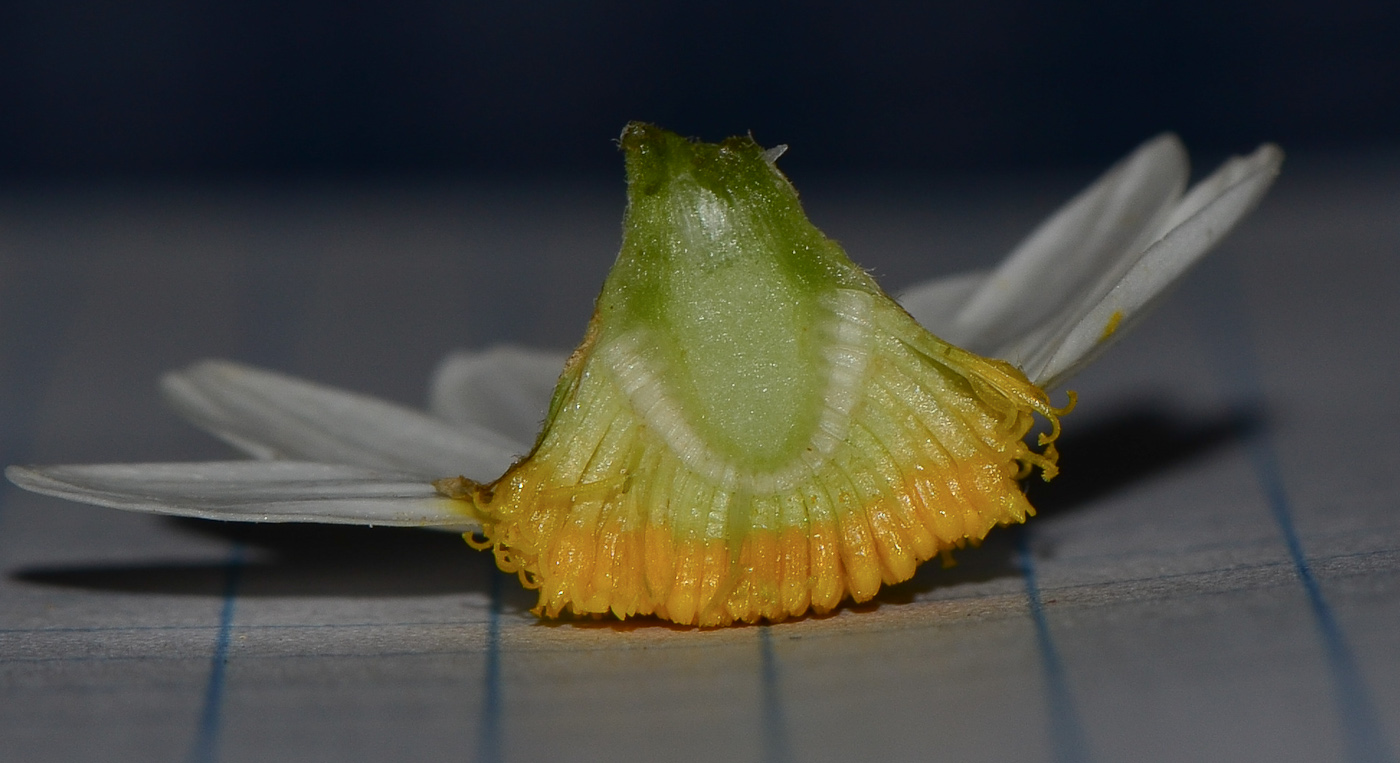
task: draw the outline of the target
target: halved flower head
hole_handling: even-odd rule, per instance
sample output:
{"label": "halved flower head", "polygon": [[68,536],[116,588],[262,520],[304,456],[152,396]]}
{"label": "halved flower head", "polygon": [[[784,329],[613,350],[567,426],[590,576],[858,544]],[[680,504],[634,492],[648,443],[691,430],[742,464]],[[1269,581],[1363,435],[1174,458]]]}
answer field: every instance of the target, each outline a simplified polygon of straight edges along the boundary
{"label": "halved flower head", "polygon": [[[507,348],[457,356],[445,363],[433,388],[435,417],[234,363],[206,362],[168,377],[164,388],[183,415],[264,462],[10,467],[9,479],[30,490],[120,508],[250,521],[318,521],[453,527],[477,531],[473,543],[493,549],[499,565],[541,592],[537,612],[658,616],[698,626],[777,619],[871,598],[880,586],[910,578],[917,564],[1034,513],[1017,483],[1036,468],[1053,477],[1059,414],[1042,388],[1060,384],[1118,338],[1264,195],[1282,157],[1271,145],[1231,162],[1183,197],[1186,156],[1170,135],[1148,143],[1038,229],[999,269],[921,284],[896,303],[807,221],[790,184],[773,165],[777,156],[744,137],[709,145],[636,123],[622,133],[630,194],[622,249],[583,340],[544,402],[559,361],[548,354]],[[1023,441],[1038,413],[1050,424],[1034,450]],[[543,409],[546,423],[530,447],[525,427]]]}
{"label": "halved flower head", "polygon": [[921,327],[805,218],[792,187],[750,137],[704,145],[640,123],[623,132],[630,194],[622,250],[604,286],[585,340],[565,366],[540,436],[531,454],[489,485],[453,479],[439,483],[444,493],[473,503],[500,566],[539,590],[542,613],[655,614],[680,623],[714,625],[827,611],[847,597],[866,601],[884,584],[907,580],[921,561],[983,537],[995,525],[1021,521],[1032,511],[1016,481],[1037,464],[1053,475],[1055,452],[1033,453],[1023,441],[1037,412],[1057,422],[1046,395],[1009,364],[980,357],[946,344]]}

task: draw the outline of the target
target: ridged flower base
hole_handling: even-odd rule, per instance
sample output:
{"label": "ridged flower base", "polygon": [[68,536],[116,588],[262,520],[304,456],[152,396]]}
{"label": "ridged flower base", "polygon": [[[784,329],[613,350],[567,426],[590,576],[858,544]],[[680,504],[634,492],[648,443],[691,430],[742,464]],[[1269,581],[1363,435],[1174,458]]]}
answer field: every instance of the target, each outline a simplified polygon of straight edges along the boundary
{"label": "ridged flower base", "polygon": [[[538,614],[654,615],[682,624],[713,626],[827,612],[844,600],[868,601],[882,586],[910,579],[918,564],[949,550],[978,542],[995,526],[1021,522],[1034,512],[1016,482],[1035,465],[1054,475],[1054,445],[1038,455],[1023,443],[1036,412],[1058,422],[1044,394],[1010,366],[943,345],[891,304],[877,308],[866,330],[864,371],[844,393],[856,397],[841,433],[830,433],[830,453],[813,443],[787,471],[755,472],[678,452],[667,440],[668,425],[639,414],[625,390],[628,357],[609,362],[586,343],[565,374],[572,382],[567,401],[533,454],[488,487],[456,479],[439,483],[443,493],[472,500],[485,520],[485,545],[493,547],[501,570],[518,572],[524,585],[539,589]],[[663,396],[649,410],[667,407]]]}

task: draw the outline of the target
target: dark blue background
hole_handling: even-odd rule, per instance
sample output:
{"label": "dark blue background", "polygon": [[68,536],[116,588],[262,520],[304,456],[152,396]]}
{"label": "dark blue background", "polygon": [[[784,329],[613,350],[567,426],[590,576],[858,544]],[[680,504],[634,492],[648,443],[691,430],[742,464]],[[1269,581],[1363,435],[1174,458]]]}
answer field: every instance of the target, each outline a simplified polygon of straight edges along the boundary
{"label": "dark blue background", "polygon": [[176,0],[18,0],[0,6],[0,178],[412,176],[591,174],[617,167],[611,140],[628,119],[648,120],[711,139],[749,130],[763,143],[794,146],[784,165],[831,171],[909,172],[1102,163],[1163,128],[1177,130],[1198,153],[1237,151],[1271,139],[1293,150],[1394,144],[1400,130],[1400,2],[1307,3],[1270,0],[1104,2],[824,3],[427,2],[303,2]]}

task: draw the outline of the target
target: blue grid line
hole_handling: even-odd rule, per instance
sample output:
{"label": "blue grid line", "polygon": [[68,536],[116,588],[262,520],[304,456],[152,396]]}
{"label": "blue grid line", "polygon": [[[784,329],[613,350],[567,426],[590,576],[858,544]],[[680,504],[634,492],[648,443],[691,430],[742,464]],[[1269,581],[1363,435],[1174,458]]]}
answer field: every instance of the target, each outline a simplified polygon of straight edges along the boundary
{"label": "blue grid line", "polygon": [[785,763],[791,759],[787,729],[780,689],[778,665],[769,625],[759,626],[760,665],[762,692],[762,731],[763,759],[768,763]]}
{"label": "blue grid line", "polygon": [[503,759],[501,659],[500,650],[500,618],[502,610],[502,573],[493,569],[490,574],[489,594],[490,598],[482,704],[478,731],[480,739],[480,760],[494,763]]}
{"label": "blue grid line", "polygon": [[[1249,436],[1246,442],[1249,460],[1286,548],[1298,582],[1304,590],[1330,673],[1347,760],[1353,763],[1393,763],[1398,759],[1383,734],[1378,714],[1352,650],[1324,594],[1305,553],[1292,516],[1293,509],[1267,425]],[[1238,306],[1244,295],[1243,283],[1233,262],[1219,266],[1205,284],[1210,293],[1203,306],[1204,320],[1199,328],[1227,391],[1235,398],[1234,403],[1248,402],[1262,408],[1268,401],[1246,312]]]}
{"label": "blue grid line", "polygon": [[235,544],[229,557],[218,632],[214,650],[196,737],[188,759],[192,763],[211,763],[217,759],[218,745],[222,724],[222,710],[225,680],[237,594],[244,562],[244,550],[241,544]]}
{"label": "blue grid line", "polygon": [[[42,257],[35,260],[17,259],[14,277],[0,284],[0,333],[0,361],[9,371],[0,387],[0,470],[29,457],[36,426],[35,417],[74,311],[69,298],[74,291],[81,288],[85,272],[65,261]],[[6,483],[0,485],[0,517],[3,512],[6,497],[14,488]]]}
{"label": "blue grid line", "polygon": [[[1124,587],[1135,588],[1139,583],[1166,582],[1235,573],[1246,573],[1285,568],[1292,572],[1295,567],[1290,560],[1257,564],[1240,565],[1142,577],[1116,578],[1111,581],[1057,586],[1053,590],[1062,598],[1080,590],[1095,591]],[[239,626],[241,632],[250,633],[262,631],[429,627],[455,628],[477,625],[480,621],[468,620],[408,621],[394,622],[243,624]],[[172,625],[168,626],[98,626],[19,628],[0,629],[0,635],[38,635],[54,633],[104,634],[159,632],[218,632],[219,625]],[[0,665],[7,664],[141,660],[179,660],[185,657],[163,655],[130,656],[0,657]],[[1400,553],[1400,548],[1360,551],[1312,558],[1314,563],[1356,559],[1361,560]],[[323,658],[357,658],[371,655],[348,652],[331,653],[318,651],[314,653],[260,655],[258,659],[276,659],[298,657]],[[466,655],[478,653],[482,650],[454,649],[450,650],[402,651],[379,653],[388,656],[417,656]],[[986,598],[982,596],[944,598],[942,602],[971,601]],[[535,651],[571,651],[569,646],[555,648],[537,647]],[[1211,590],[1240,590],[1236,588],[1220,588]],[[1261,586],[1251,585],[1244,588],[1253,589]]]}
{"label": "blue grid line", "polygon": [[[1053,590],[1066,593],[1082,589],[1097,590],[1140,583],[1163,582],[1222,574],[1255,572],[1293,565],[1292,560],[1251,564],[1239,564],[1157,575],[1132,577],[1115,577],[1111,581],[1056,586]],[[432,627],[458,627],[478,625],[478,620],[466,618],[449,620],[427,620],[331,623],[318,622],[292,623],[244,623],[239,629],[248,632],[297,629],[303,630]],[[217,631],[218,625],[194,624],[190,625],[46,626],[27,628],[0,628],[0,635],[62,633],[97,633],[207,631]],[[1400,547],[1385,548],[1312,556],[1313,562],[1334,562],[1400,555]],[[1090,554],[1076,557],[1076,561],[1116,558],[1119,554]],[[985,595],[968,596],[953,596],[937,600],[943,602],[974,601]],[[1214,548],[1207,544],[1201,548]]]}
{"label": "blue grid line", "polygon": [[[465,619],[461,620],[403,621],[377,623],[369,622],[337,623],[305,623],[245,624],[239,627],[245,630],[317,629],[394,628],[429,626],[440,627],[458,627],[476,625],[477,621]],[[0,628],[0,635],[22,633],[36,634],[43,633],[78,633],[188,631],[194,632],[216,630],[218,625],[134,625],[130,626],[61,626],[26,628]]]}
{"label": "blue grid line", "polygon": [[[433,658],[452,656],[467,656],[480,653],[475,651],[445,649],[441,650],[356,652],[302,652],[240,656],[241,660],[255,660],[266,661],[277,660],[340,659],[344,660],[359,659],[377,660],[383,658],[406,658],[410,657]],[[99,662],[103,663],[180,661],[204,658],[177,657],[155,654],[153,655],[122,656],[47,657],[10,659],[0,662],[0,664],[23,664],[82,663]]]}
{"label": "blue grid line", "polygon": [[[1132,587],[1139,583],[1164,582],[1225,574],[1255,572],[1287,567],[1291,571],[1294,567],[1292,560],[1254,564],[1245,564],[1195,570],[1186,572],[1136,577],[1118,577],[1108,582],[1062,585],[1051,589],[1063,596],[1081,590],[1093,591],[1119,587]],[[456,628],[480,624],[475,619],[454,620],[330,623],[279,623],[267,624],[245,623],[239,626],[241,631],[248,632],[287,630],[312,630],[431,627]],[[166,632],[217,632],[219,625],[132,625],[128,626],[66,626],[23,628],[0,628],[0,635],[32,635],[78,633],[82,634]],[[1314,562],[1334,562],[1344,560],[1361,560],[1400,554],[1400,548],[1384,548],[1312,557]],[[83,657],[61,658],[0,658],[0,663],[62,660],[111,659],[145,659],[141,658],[101,658]],[[975,601],[985,595],[952,597],[937,600],[941,602]],[[420,654],[472,654],[473,650],[426,651]],[[396,655],[418,654],[421,652],[395,652]],[[552,651],[539,646],[536,651]],[[563,652],[569,647],[558,647]]]}
{"label": "blue grid line", "polygon": [[1396,759],[1385,740],[1376,711],[1353,653],[1326,599],[1305,555],[1291,515],[1291,507],[1271,444],[1262,436],[1251,438],[1248,447],[1250,458],[1286,546],[1298,579],[1305,591],[1313,617],[1322,639],[1329,669],[1334,679],[1339,718],[1343,727],[1348,761],[1371,763],[1392,762]]}
{"label": "blue grid line", "polygon": [[1071,763],[1091,760],[1087,736],[1069,687],[1064,666],[1052,637],[1040,594],[1034,562],[1029,543],[1030,530],[1020,526],[1015,532],[1018,564],[1022,571],[1030,613],[1035,629],[1046,693],[1045,701],[1048,715],[1053,758],[1058,763]]}
{"label": "blue grid line", "polygon": [[[242,311],[243,349],[246,356],[272,367],[285,366],[291,359],[296,326],[304,321],[306,301],[300,291],[312,280],[311,262],[292,253],[259,252],[247,258]],[[222,714],[230,636],[239,582],[244,564],[244,547],[236,542],[230,554],[227,581],[216,644],[195,742],[189,757],[190,763],[212,763],[216,759],[223,722]]]}

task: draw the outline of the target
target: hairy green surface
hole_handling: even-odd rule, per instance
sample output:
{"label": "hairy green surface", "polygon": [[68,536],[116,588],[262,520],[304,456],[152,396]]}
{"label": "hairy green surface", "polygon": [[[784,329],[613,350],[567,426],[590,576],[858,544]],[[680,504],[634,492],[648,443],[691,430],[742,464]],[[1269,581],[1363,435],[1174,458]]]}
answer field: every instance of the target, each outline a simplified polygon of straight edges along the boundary
{"label": "hairy green surface", "polygon": [[639,333],[647,360],[667,369],[668,388],[707,444],[736,463],[759,469],[786,462],[806,443],[817,418],[826,377],[821,360],[821,337],[812,327],[822,314],[821,295],[840,287],[879,293],[873,282],[807,220],[793,188],[751,138],[732,138],[720,144],[696,143],[654,126],[633,123],[624,131],[621,141],[627,164],[629,203],[620,255],[599,299],[600,343]]}

